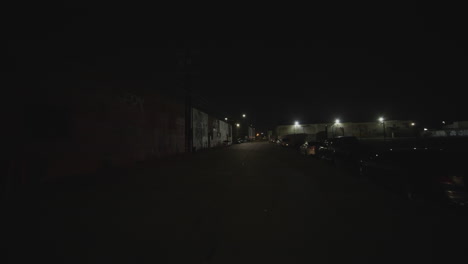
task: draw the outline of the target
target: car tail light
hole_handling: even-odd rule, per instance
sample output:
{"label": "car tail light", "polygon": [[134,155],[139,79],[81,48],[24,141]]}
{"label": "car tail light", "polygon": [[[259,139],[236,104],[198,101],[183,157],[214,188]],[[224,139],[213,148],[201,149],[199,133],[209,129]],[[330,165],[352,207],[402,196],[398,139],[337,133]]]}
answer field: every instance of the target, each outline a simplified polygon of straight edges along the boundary
{"label": "car tail light", "polygon": [[439,182],[442,184],[447,184],[452,185],[454,183],[452,179],[450,178],[452,177],[446,176],[442,176],[439,178]]}

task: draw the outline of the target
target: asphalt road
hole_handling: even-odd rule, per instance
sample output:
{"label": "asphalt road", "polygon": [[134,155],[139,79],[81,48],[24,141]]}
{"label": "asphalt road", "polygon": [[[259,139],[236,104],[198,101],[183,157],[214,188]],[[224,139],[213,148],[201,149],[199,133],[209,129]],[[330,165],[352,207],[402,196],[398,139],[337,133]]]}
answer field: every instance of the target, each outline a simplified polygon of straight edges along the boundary
{"label": "asphalt road", "polygon": [[242,144],[164,160],[158,163],[141,165],[136,168],[117,170],[85,179],[41,186],[18,198],[17,203],[8,207],[5,229],[9,231],[8,244],[10,262],[22,262],[31,259],[36,262],[59,263],[351,263],[448,263],[453,260],[466,261],[467,217],[458,211],[410,202],[397,195],[355,177],[342,168],[334,167],[324,161],[302,156],[293,150],[264,142]]}

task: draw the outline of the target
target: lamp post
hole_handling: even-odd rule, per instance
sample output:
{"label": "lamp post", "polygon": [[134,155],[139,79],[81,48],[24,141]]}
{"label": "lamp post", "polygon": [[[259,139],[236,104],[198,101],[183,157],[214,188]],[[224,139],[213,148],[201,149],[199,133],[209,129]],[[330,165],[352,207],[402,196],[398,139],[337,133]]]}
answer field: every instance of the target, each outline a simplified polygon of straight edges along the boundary
{"label": "lamp post", "polygon": [[383,129],[383,136],[385,140],[386,138],[386,133],[385,124],[384,120],[385,121],[383,117],[380,117],[378,120],[382,123]]}
{"label": "lamp post", "polygon": [[336,119],[334,124],[331,125],[333,126],[331,126],[333,138],[335,138],[336,125],[340,124],[340,119]]}
{"label": "lamp post", "polygon": [[[336,125],[339,125],[340,124],[340,120],[338,119],[335,120],[335,124],[334,129],[336,133]],[[335,134],[335,133],[334,132],[334,134]]]}
{"label": "lamp post", "polygon": [[296,120],[294,123],[294,142],[296,142],[296,129],[299,124],[298,120],[297,122]]}

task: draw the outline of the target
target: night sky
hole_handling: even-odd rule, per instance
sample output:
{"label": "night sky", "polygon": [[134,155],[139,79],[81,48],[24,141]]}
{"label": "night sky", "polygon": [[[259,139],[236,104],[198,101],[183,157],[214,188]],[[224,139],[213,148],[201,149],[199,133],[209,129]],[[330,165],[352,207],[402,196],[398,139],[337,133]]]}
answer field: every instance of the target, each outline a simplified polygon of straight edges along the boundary
{"label": "night sky", "polygon": [[[173,82],[176,69],[176,51],[180,48],[189,49],[193,57],[192,88],[195,95],[207,100],[214,113],[220,116],[238,117],[245,112],[259,130],[270,129],[279,124],[291,124],[296,120],[302,123],[313,122],[332,122],[338,117],[344,122],[375,121],[380,115],[390,119],[411,119],[428,126],[434,126],[442,121],[468,120],[464,92],[466,88],[466,41],[464,37],[463,22],[455,16],[415,14],[403,16],[344,16],[328,17],[319,23],[311,20],[300,27],[278,29],[276,24],[258,34],[231,35],[222,25],[207,34],[186,34],[170,27],[179,24],[172,21],[157,21],[145,15],[119,13],[115,14],[83,8],[39,13],[32,11],[16,18],[16,23],[7,30],[7,53],[3,59],[8,78],[18,86],[33,85],[39,90],[53,82],[67,83],[91,79],[132,80],[136,82],[149,81],[162,84],[154,89],[169,89]],[[254,33],[258,27],[253,27],[249,33]]]}

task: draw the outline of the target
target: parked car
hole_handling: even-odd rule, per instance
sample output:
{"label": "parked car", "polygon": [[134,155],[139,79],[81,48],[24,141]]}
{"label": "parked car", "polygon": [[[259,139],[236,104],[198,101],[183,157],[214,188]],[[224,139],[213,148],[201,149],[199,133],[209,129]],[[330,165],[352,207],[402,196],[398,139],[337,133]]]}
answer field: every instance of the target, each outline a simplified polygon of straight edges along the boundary
{"label": "parked car", "polygon": [[396,149],[390,148],[386,150],[377,152],[370,153],[367,157],[361,159],[359,169],[361,176],[366,178],[375,183],[402,194],[409,199],[422,201],[437,202],[465,205],[468,203],[468,190],[467,181],[468,170],[465,165],[468,155],[468,150],[466,147],[444,148],[439,145],[429,145],[424,146],[418,145],[420,147],[404,147],[400,146]]}
{"label": "parked car", "polygon": [[305,155],[307,156],[311,155],[313,156],[317,156],[319,147],[320,147],[320,143],[316,141],[307,141],[299,147],[299,149],[300,153]]}
{"label": "parked car", "polygon": [[334,162],[338,161],[341,162],[358,162],[362,154],[362,150],[359,141],[356,137],[350,136],[344,136],[325,140],[321,145],[319,149],[319,154],[321,158]]}
{"label": "parked car", "polygon": [[290,139],[288,138],[285,138],[281,139],[281,146],[285,147],[289,147],[290,145]]}
{"label": "parked car", "polygon": [[235,140],[234,141],[235,144],[239,144],[243,143],[243,140],[240,138],[239,138]]}

